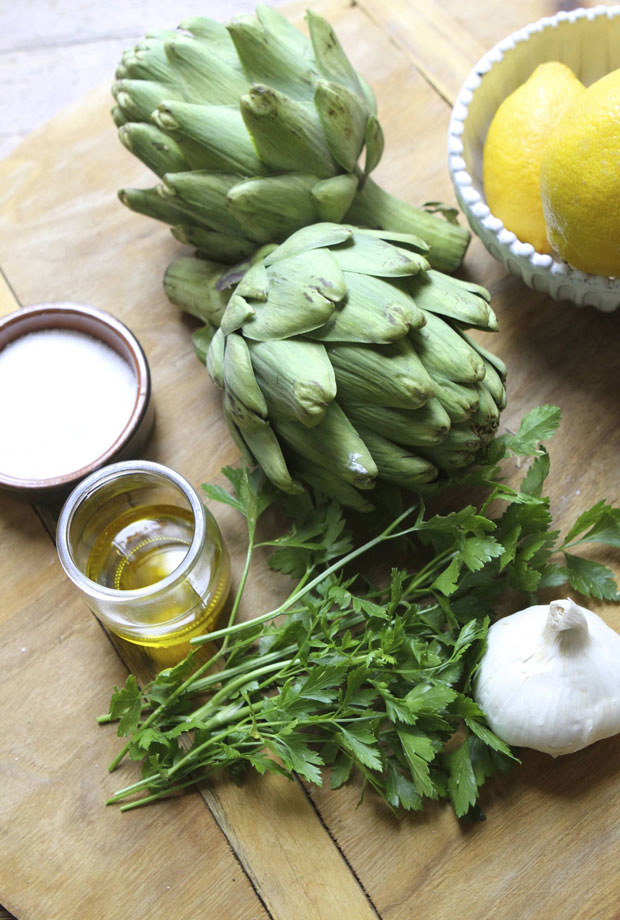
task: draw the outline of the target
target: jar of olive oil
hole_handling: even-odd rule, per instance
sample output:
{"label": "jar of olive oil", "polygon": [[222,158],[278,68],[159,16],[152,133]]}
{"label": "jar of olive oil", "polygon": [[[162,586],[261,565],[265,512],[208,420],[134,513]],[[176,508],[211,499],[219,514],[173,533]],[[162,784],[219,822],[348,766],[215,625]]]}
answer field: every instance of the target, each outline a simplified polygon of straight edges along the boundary
{"label": "jar of olive oil", "polygon": [[[60,561],[67,575],[83,594],[89,607],[108,629],[123,640],[152,650],[152,657],[161,662],[179,660],[189,649],[189,638],[215,629],[224,610],[230,586],[230,567],[228,555],[215,520],[191,485],[179,474],[157,463],[145,461],[126,461],[104,467],[83,480],[72,492],[61,511],[57,534],[57,547]],[[173,654],[161,657],[162,650],[171,650]]]}

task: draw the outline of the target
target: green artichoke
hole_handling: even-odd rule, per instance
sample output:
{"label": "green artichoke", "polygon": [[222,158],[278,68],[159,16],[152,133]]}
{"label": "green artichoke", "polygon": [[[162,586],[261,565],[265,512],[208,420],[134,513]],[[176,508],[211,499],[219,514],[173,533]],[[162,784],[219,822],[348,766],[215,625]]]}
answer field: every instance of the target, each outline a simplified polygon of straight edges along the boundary
{"label": "green artichoke", "polygon": [[196,257],[180,257],[168,267],[163,285],[170,300],[206,323],[195,335],[195,344],[214,382],[222,388],[224,410],[231,432],[248,463],[258,463],[276,487],[294,494],[305,483],[362,511],[372,507],[366,494],[379,478],[410,489],[433,480],[440,470],[453,470],[471,463],[496,430],[505,398],[505,365],[468,338],[463,328],[497,329],[497,323],[484,288],[440,273],[429,266],[427,245],[416,236],[322,222],[296,231],[282,245],[262,247],[247,263],[230,268]]}
{"label": "green artichoke", "polygon": [[[112,112],[123,144],[164,180],[154,190],[122,189],[118,196],[131,209],[171,224],[174,236],[208,258],[232,263],[249,256],[259,245],[282,241],[297,229],[321,221],[352,223],[421,236],[429,246],[427,257],[433,268],[450,271],[460,265],[470,236],[465,229],[389,195],[368,177],[383,153],[383,136],[372,90],[351,65],[327,20],[308,10],[309,39],[272,8],[261,4],[256,7],[256,17],[238,17],[225,26],[205,18],[192,18],[181,23],[181,31],[152,32],[141,44],[123,54],[113,91],[117,103]],[[365,150],[363,167],[357,164]]]}

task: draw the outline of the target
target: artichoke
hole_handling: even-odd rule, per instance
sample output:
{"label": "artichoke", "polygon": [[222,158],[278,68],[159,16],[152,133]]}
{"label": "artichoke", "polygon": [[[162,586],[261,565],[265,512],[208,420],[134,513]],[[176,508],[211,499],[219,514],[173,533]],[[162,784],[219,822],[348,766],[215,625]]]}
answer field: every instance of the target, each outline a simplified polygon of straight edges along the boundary
{"label": "artichoke", "polygon": [[307,484],[361,511],[372,508],[366,494],[379,478],[410,489],[433,480],[441,470],[454,470],[472,463],[482,445],[492,437],[506,401],[503,363],[467,337],[464,327],[493,330],[498,326],[485,289],[430,268],[427,244],[414,235],[325,222],[299,229],[280,245],[263,246],[247,262],[231,268],[196,257],[179,257],[167,269],[163,285],[170,300],[206,323],[195,335],[195,344],[213,380],[223,391],[223,407],[230,429],[248,464],[258,463],[275,486],[293,494]]}
{"label": "artichoke", "polygon": [[[307,11],[309,39],[269,6],[258,4],[255,17],[238,17],[225,26],[205,18],[191,18],[181,23],[181,31],[156,31],[122,57],[113,88],[116,104],[113,113],[122,143],[163,180],[155,189],[122,189],[118,195],[129,208],[172,225],[174,236],[208,258],[233,263],[251,255],[259,245],[282,241],[299,228],[322,221],[350,223],[421,236],[429,246],[427,259],[434,268],[451,271],[460,265],[469,239],[466,229],[392,197],[368,177],[383,153],[383,136],[372,90],[351,65],[330,25],[320,15]],[[364,165],[357,165],[364,151]]]}

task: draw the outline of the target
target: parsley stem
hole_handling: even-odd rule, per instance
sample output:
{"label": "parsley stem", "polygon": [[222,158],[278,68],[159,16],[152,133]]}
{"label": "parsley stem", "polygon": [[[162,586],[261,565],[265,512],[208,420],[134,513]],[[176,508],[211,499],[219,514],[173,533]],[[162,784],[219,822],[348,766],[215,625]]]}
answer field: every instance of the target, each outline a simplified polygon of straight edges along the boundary
{"label": "parsley stem", "polygon": [[407,535],[416,529],[416,525],[399,532],[394,532],[400,523],[414,511],[417,510],[417,506],[411,506],[398,516],[387,528],[374,538],[346,555],[321,572],[301,589],[297,588],[288,599],[276,608],[258,617],[191,639],[190,643],[194,645],[201,645],[242,631],[273,619],[290,608],[295,602],[308,593],[326,578],[372,548],[384,541]]}
{"label": "parsley stem", "polygon": [[[196,783],[196,779],[190,779],[171,788],[166,788],[160,791],[125,804],[120,807],[120,811],[125,812],[150,803],[164,797],[168,797]],[[114,804],[114,798],[105,803],[108,804]]]}
{"label": "parsley stem", "polygon": [[454,556],[457,552],[452,549],[447,549],[442,553],[438,554],[423,567],[416,574],[409,583],[403,594],[403,598],[408,597],[413,591],[417,590],[420,583],[424,581],[429,574],[434,574],[435,570],[440,567],[446,559]]}
{"label": "parsley stem", "polygon": [[[156,708],[152,712],[143,723],[138,726],[138,730],[142,730],[152,724],[153,721],[161,715],[163,711],[167,708],[191,685],[193,681],[204,674],[206,670],[210,669],[215,662],[221,658],[224,653],[221,648],[205,662],[171,693],[169,697]],[[113,772],[124,758],[129,749],[131,741],[129,739],[108,767],[108,772]]]}
{"label": "parsley stem", "polygon": [[[228,629],[234,624],[249,572],[254,549],[255,537],[255,527],[252,523],[248,522],[248,544],[244,566],[240,581],[228,620]],[[220,650],[222,655],[226,652],[230,635],[226,634]]]}
{"label": "parsley stem", "polygon": [[[287,661],[278,661],[255,669],[229,682],[213,695],[210,700],[192,714],[187,717],[187,721],[200,720],[205,713],[217,706],[222,699],[226,699],[231,693],[260,676],[275,671],[288,664],[294,659],[290,659]],[[200,726],[203,730],[210,727],[210,723],[208,721],[204,726]]]}

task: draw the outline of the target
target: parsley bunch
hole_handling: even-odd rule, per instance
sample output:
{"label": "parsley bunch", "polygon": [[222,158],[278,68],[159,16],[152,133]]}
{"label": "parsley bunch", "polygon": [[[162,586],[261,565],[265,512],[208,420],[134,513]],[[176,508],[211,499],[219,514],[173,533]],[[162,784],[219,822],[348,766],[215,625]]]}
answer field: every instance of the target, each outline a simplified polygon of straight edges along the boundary
{"label": "parsley bunch", "polygon": [[[471,694],[473,677],[485,647],[486,632],[502,594],[511,587],[533,601],[539,589],[569,585],[578,592],[599,598],[619,600],[613,573],[603,565],[568,552],[584,542],[603,542],[620,548],[620,511],[602,501],[581,515],[564,540],[553,530],[548,498],[542,496],[550,458],[540,441],[551,436],[560,421],[560,410],[547,405],[529,412],[516,435],[505,435],[491,444],[483,464],[456,480],[458,487],[482,488],[482,502],[444,514],[427,514],[422,494],[368,542],[356,548],[342,510],[335,502],[288,509],[293,518],[291,530],[277,540],[256,543],[257,522],[266,508],[280,497],[258,472],[225,468],[232,491],[213,485],[203,487],[210,498],[233,506],[247,519],[249,551],[228,627],[192,641],[197,644],[221,640],[219,650],[197,669],[193,653],[141,689],[133,675],[112,696],[109,713],[99,721],[119,720],[118,734],[129,739],[111,766],[112,770],[126,754],[142,763],[142,779],[117,792],[109,801],[129,810],[178,792],[226,767],[237,780],[250,767],[321,785],[327,770],[332,789],[343,785],[355,773],[393,809],[421,810],[425,799],[449,798],[458,816],[481,817],[477,803],[480,787],[493,772],[508,770],[517,758],[491,730]],[[233,622],[254,551],[257,545],[273,546],[272,567],[297,578],[296,588],[283,604],[247,623]],[[406,555],[410,565],[393,568],[377,586],[355,569],[358,558],[386,544]],[[500,462],[510,456],[533,458],[518,490],[501,481]]]}

